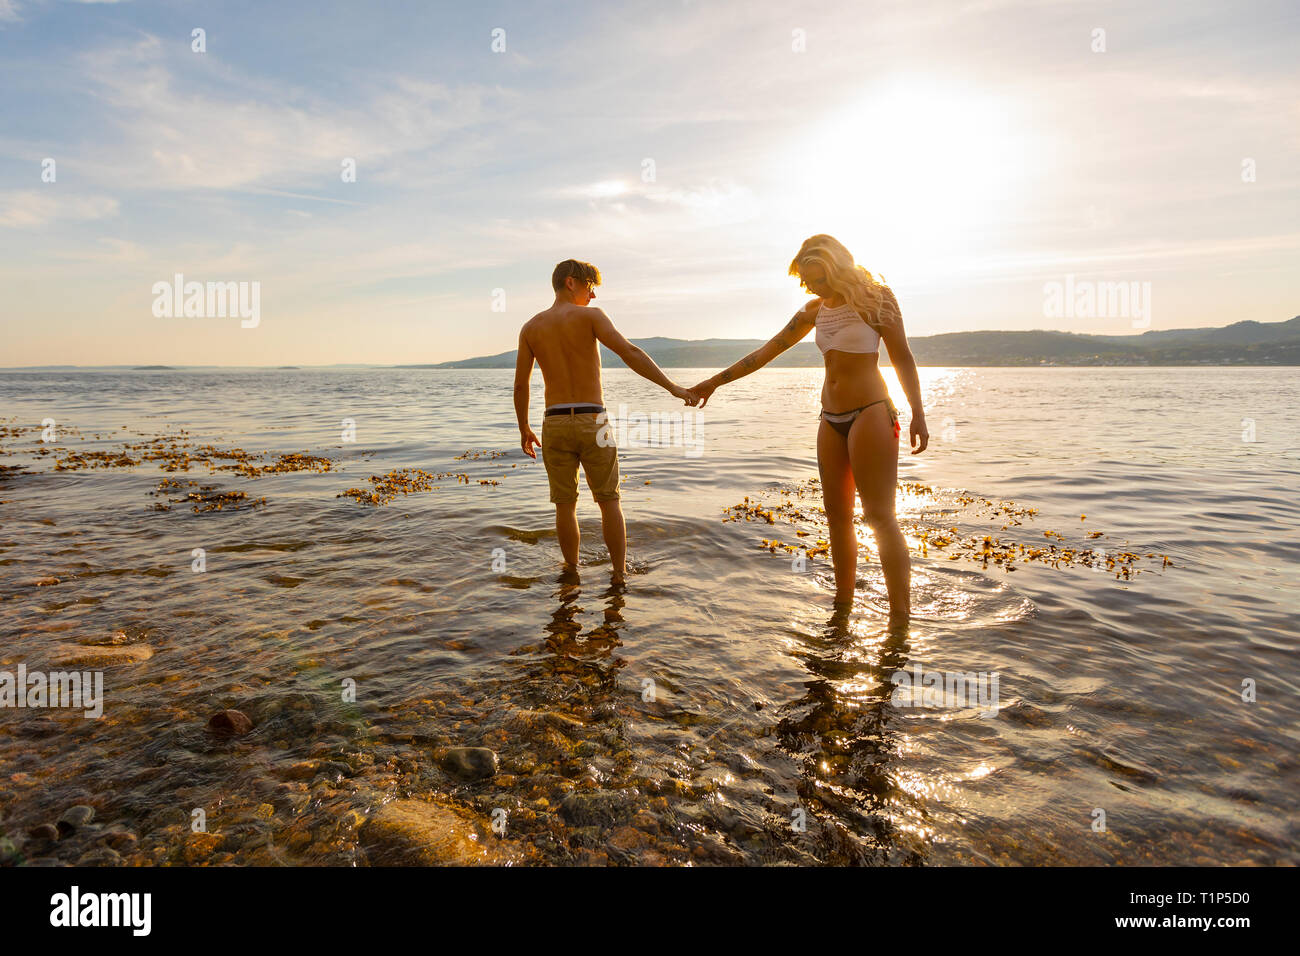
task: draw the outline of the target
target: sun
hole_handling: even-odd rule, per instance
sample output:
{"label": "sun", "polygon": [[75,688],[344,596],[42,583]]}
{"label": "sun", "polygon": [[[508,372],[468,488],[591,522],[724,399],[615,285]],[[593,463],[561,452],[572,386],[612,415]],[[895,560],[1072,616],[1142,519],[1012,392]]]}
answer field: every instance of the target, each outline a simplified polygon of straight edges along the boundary
{"label": "sun", "polygon": [[1027,197],[1026,171],[1039,147],[1023,119],[1023,103],[1006,97],[980,93],[930,79],[907,77],[880,84],[797,135],[798,147],[780,158],[796,234],[825,232],[837,237],[870,269],[882,271],[889,281],[933,274],[938,260],[984,251],[991,236],[1012,225]]}

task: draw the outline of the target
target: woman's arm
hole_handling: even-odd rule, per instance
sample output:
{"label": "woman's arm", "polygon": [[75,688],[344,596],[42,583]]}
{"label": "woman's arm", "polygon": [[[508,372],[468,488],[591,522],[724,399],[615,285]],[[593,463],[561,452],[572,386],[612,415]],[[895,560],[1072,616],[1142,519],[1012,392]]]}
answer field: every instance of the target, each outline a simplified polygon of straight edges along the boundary
{"label": "woman's arm", "polygon": [[899,308],[892,291],[887,290],[886,307],[892,307],[894,322],[884,328],[880,334],[889,354],[890,361],[911,407],[911,420],[909,428],[911,443],[914,447],[912,454],[917,454],[925,450],[928,444],[928,429],[926,425],[918,372],[915,360],[908,343]]}
{"label": "woman's arm", "polygon": [[784,329],[766,343],[728,368],[695,386],[689,390],[701,399],[700,408],[704,407],[709,397],[716,388],[754,372],[797,343],[813,328],[816,314],[815,306],[820,300],[811,301],[788,322]]}

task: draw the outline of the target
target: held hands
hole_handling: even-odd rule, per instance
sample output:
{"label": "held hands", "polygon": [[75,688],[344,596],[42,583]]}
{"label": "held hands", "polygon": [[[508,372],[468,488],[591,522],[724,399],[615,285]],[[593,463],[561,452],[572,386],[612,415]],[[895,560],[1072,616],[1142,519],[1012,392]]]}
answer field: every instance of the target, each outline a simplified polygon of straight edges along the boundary
{"label": "held hands", "polygon": [[674,396],[683,400],[689,406],[693,407],[698,404],[700,400],[698,395],[692,390],[683,388],[674,384],[670,391]]}
{"label": "held hands", "polygon": [[524,452],[531,458],[536,459],[536,452],[533,446],[540,447],[541,443],[534,432],[529,427],[521,431],[521,446]]}
{"label": "held hands", "polygon": [[702,382],[694,386],[689,390],[698,400],[701,408],[705,406],[717,386],[710,379]]}

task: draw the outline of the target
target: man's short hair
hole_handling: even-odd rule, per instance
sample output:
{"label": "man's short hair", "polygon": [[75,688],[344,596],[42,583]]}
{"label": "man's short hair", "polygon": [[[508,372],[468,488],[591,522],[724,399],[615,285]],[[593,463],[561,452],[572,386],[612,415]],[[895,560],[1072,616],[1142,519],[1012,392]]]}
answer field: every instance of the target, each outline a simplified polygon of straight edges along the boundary
{"label": "man's short hair", "polygon": [[552,279],[553,289],[557,292],[565,288],[565,280],[569,277],[573,277],[583,282],[593,285],[599,285],[601,281],[600,271],[592,264],[574,259],[569,259],[557,264],[553,272]]}

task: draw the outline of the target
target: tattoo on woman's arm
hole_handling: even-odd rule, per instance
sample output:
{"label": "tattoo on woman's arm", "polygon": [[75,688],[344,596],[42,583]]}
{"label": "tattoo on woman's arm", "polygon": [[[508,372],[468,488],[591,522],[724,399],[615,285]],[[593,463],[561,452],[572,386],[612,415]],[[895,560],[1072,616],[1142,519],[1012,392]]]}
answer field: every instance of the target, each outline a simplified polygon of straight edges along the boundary
{"label": "tattoo on woman's arm", "polygon": [[791,319],[778,335],[776,341],[785,349],[793,345],[796,336],[798,321],[798,317]]}
{"label": "tattoo on woman's arm", "polygon": [[[728,369],[719,374],[718,379],[720,384],[726,384],[738,378],[751,373],[765,364],[759,361],[759,350],[747,356]],[[784,350],[790,348],[794,343],[792,338],[797,337],[798,317],[791,319],[780,333],[776,336],[774,341]]]}
{"label": "tattoo on woman's arm", "polygon": [[753,371],[760,366],[756,353],[751,353],[730,368],[719,374],[719,384],[726,384]]}

